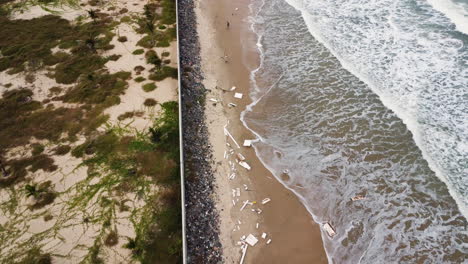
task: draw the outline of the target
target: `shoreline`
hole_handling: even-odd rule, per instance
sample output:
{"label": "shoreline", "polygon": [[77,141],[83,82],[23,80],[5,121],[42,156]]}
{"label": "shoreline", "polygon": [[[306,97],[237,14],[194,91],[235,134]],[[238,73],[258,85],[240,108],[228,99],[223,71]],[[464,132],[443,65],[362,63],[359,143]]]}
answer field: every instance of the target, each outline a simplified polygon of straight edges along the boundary
{"label": "shoreline", "polygon": [[[249,97],[250,87],[250,71],[246,65],[259,65],[259,54],[251,50],[245,50],[245,37],[250,43],[246,46],[255,48],[255,39],[247,21],[250,1],[245,0],[238,3],[223,1],[214,4],[199,0],[197,11],[198,33],[200,37],[202,68],[205,79],[204,84],[208,92],[206,100],[206,118],[213,154],[213,161],[217,188],[215,205],[218,210],[220,227],[219,235],[223,248],[223,256],[226,263],[234,263],[239,261],[241,257],[239,242],[242,236],[252,234],[260,240],[254,247],[248,247],[245,263],[327,263],[327,257],[324,250],[319,226],[313,221],[311,216],[299,199],[279,182],[263,165],[252,148],[236,147],[236,143],[223,131],[225,126],[239,146],[246,139],[256,138],[243,124],[240,119],[240,114],[251,101]],[[238,153],[242,154],[252,168],[249,172],[236,164],[235,158]],[[241,211],[242,203],[248,201],[258,201]],[[233,98],[234,92],[243,93],[243,100]],[[269,197],[272,201],[262,206],[260,201]],[[241,192],[233,197],[232,192],[239,188]],[[236,103],[237,107],[229,108],[228,103]],[[235,178],[229,181],[228,176],[235,173]],[[238,88],[233,92],[227,91],[234,86]],[[266,233],[267,239],[261,239],[262,233]],[[267,245],[269,238],[272,242]],[[245,62],[242,58],[248,58]],[[256,228],[258,222],[260,228]],[[257,213],[251,211],[256,209]]]}

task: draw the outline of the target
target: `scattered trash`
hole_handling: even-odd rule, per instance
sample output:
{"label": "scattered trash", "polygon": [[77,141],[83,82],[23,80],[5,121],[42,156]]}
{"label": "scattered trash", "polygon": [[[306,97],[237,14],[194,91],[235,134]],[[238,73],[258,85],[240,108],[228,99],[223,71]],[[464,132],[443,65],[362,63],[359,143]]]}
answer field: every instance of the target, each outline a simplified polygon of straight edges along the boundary
{"label": "scattered trash", "polygon": [[242,162],[238,162],[240,163],[238,164],[248,170],[251,170],[251,168],[249,164],[244,161],[240,161]]}
{"label": "scattered trash", "polygon": [[259,223],[256,223],[256,229],[260,228],[259,227]]}
{"label": "scattered trash", "polygon": [[246,190],[248,190],[248,186],[245,184],[243,184],[244,187],[244,190],[248,191]]}
{"label": "scattered trash", "polygon": [[257,213],[260,214],[262,213],[262,210],[261,209],[257,209]]}
{"label": "scattered trash", "polygon": [[240,197],[240,188],[236,188],[236,193],[237,197]]}
{"label": "scattered trash", "polygon": [[266,244],[270,244],[271,243],[271,239],[269,239],[266,243]]}
{"label": "scattered trash", "polygon": [[237,105],[233,103],[229,103],[228,106],[231,107],[236,107]]}
{"label": "scattered trash", "polygon": [[236,88],[236,86],[232,86],[232,89],[231,87],[230,91],[234,91]]}
{"label": "scattered trash", "polygon": [[262,200],[262,204],[265,204],[271,201],[271,199],[270,198],[266,198]]}
{"label": "scattered trash", "polygon": [[212,102],[216,103],[219,101],[213,98],[208,99]]}
{"label": "scattered trash", "polygon": [[245,245],[242,247],[241,246],[242,250],[242,256],[240,262],[240,264],[243,264],[244,259],[247,251],[247,247],[249,246]]}
{"label": "scattered trash", "polygon": [[234,97],[238,99],[242,99],[243,98],[243,94],[241,93],[236,93],[235,92]]}
{"label": "scattered trash", "polygon": [[261,239],[265,239],[267,236],[267,234],[263,232],[261,237],[263,238]]}
{"label": "scattered trash", "polygon": [[251,246],[255,246],[255,245],[258,241],[258,239],[254,236],[255,235],[249,234],[246,239],[246,242]]}
{"label": "scattered trash", "polygon": [[238,153],[237,156],[240,161],[244,161],[245,159],[245,157],[240,153]]}
{"label": "scattered trash", "polygon": [[353,201],[356,201],[365,199],[365,197],[361,195],[357,195],[359,196],[356,196],[350,199]]}
{"label": "scattered trash", "polygon": [[332,236],[336,235],[336,233],[333,227],[328,222],[324,224],[323,227],[330,237],[334,237]]}
{"label": "scattered trash", "polygon": [[240,209],[241,212],[246,206],[249,202],[249,200],[246,200],[243,204],[243,205]]}
{"label": "scattered trash", "polygon": [[231,139],[235,144],[239,149],[240,147],[237,142],[233,137],[230,132],[226,129],[226,125],[224,128],[224,131],[225,135],[229,136]]}
{"label": "scattered trash", "polygon": [[248,147],[250,147],[252,143],[252,140],[244,140],[243,146]]}

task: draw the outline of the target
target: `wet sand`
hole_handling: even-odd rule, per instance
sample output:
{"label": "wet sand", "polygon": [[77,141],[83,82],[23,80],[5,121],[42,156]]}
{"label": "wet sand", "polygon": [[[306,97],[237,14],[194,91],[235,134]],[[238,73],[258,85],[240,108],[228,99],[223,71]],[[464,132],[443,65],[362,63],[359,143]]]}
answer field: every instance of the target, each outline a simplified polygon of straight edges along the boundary
{"label": "wet sand", "polygon": [[[323,248],[320,229],[298,198],[275,179],[256,157],[254,149],[243,147],[237,148],[232,140],[225,136],[223,129],[224,125],[240,146],[245,139],[254,139],[254,135],[245,129],[240,119],[240,114],[251,101],[248,95],[250,87],[250,69],[260,63],[255,48],[255,36],[249,31],[247,19],[249,0],[231,1],[224,0],[218,1],[198,0],[196,10],[202,61],[202,67],[205,77],[204,85],[208,91],[206,97],[206,123],[208,127],[213,154],[216,185],[216,204],[220,217],[220,239],[223,246],[223,255],[226,263],[238,263],[241,256],[240,246],[236,244],[243,235],[253,234],[260,240],[256,245],[248,248],[245,263],[327,263],[327,258]],[[252,168],[249,172],[235,163],[236,153],[241,153]],[[242,189],[238,202],[233,205],[232,189]],[[236,92],[244,94],[242,99],[233,98],[235,92],[227,91],[236,85]],[[240,208],[245,200],[258,202],[240,211]],[[232,172],[232,166],[235,167],[236,178],[232,180],[227,179]],[[262,206],[261,201],[267,197],[272,201]],[[226,159],[224,154],[232,149],[233,153]],[[252,211],[252,209],[262,209],[261,215]],[[227,107],[230,102],[237,104],[237,107]],[[264,231],[267,235],[266,239],[260,238]],[[271,243],[267,245],[267,239],[271,239]],[[245,191],[244,184],[249,188]],[[259,229],[255,227],[259,222]],[[226,25],[229,20],[229,29]]]}

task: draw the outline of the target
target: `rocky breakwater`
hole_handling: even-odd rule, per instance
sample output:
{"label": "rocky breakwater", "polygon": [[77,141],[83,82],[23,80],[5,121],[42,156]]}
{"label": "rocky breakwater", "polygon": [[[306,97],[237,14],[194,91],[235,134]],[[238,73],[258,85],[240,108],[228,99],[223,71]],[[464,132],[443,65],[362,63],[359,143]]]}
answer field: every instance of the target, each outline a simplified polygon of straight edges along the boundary
{"label": "rocky breakwater", "polygon": [[203,79],[200,63],[200,50],[197,29],[194,0],[178,0],[178,10],[180,61],[181,95],[184,158],[185,174],[185,197],[187,256],[188,263],[222,263],[222,249],[219,237],[219,217],[213,200],[214,186],[214,177],[211,164],[212,160],[212,151],[209,144],[207,127],[205,123],[205,99],[206,89],[202,83]]}

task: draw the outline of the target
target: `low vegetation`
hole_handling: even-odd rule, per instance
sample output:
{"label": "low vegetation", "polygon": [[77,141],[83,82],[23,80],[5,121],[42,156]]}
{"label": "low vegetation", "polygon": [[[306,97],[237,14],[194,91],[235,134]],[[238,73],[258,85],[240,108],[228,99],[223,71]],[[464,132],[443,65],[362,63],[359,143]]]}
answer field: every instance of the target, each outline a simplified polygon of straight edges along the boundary
{"label": "low vegetation", "polygon": [[[118,122],[110,122],[105,110],[120,103],[120,98],[125,92],[132,77],[132,72],[109,72],[104,65],[110,60],[117,61],[121,55],[102,55],[115,47],[110,43],[116,36],[114,30],[120,22],[131,23],[137,21],[139,33],[143,35],[140,45],[145,48],[133,50],[134,55],[144,54],[147,61],[155,67],[149,73],[155,81],[177,77],[177,69],[168,67],[162,58],[170,55],[165,53],[160,56],[151,48],[169,45],[175,38],[175,0],[149,1],[140,19],[131,12],[116,21],[102,10],[119,11],[113,6],[106,8],[107,1],[90,0],[86,15],[72,22],[62,18],[56,13],[28,20],[12,20],[8,13],[37,4],[45,8],[66,5],[78,6],[76,0],[50,0],[16,1],[0,0],[0,72],[9,74],[24,73],[30,83],[36,82],[35,73],[43,70],[60,85],[49,89],[45,99],[38,99],[33,90],[9,85],[0,97],[0,192],[8,197],[0,202],[0,210],[5,215],[13,216],[17,222],[40,219],[53,224],[45,231],[29,235],[17,248],[6,250],[11,242],[26,232],[13,225],[0,225],[0,248],[0,263],[52,263],[65,256],[45,251],[42,242],[48,239],[61,239],[60,228],[92,226],[100,231],[91,240],[92,246],[78,245],[88,251],[81,263],[106,263],[106,252],[111,248],[121,247],[123,242],[137,263],[182,263],[182,253],[179,166],[178,106],[176,102],[161,103],[160,113],[155,113],[159,102],[149,97],[141,107],[149,112],[154,121],[150,128],[140,132],[128,124],[146,113],[139,111],[126,112],[118,116]],[[52,180],[63,173],[58,160],[77,161],[72,172],[62,177],[73,177],[76,171],[86,168],[86,175],[64,191],[58,191]],[[130,238],[120,234],[117,225],[121,212],[128,212],[136,235]],[[141,86],[146,92],[153,91],[158,86],[152,82]],[[146,69],[138,65],[133,71],[139,76]],[[116,41],[127,42],[127,36],[119,36]],[[137,76],[135,82],[143,82],[147,77]],[[28,201],[27,208],[19,206],[24,199]],[[60,212],[51,212],[57,206],[61,206]],[[138,202],[138,206],[132,206],[130,202]],[[117,13],[128,13],[125,8]]]}

